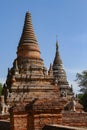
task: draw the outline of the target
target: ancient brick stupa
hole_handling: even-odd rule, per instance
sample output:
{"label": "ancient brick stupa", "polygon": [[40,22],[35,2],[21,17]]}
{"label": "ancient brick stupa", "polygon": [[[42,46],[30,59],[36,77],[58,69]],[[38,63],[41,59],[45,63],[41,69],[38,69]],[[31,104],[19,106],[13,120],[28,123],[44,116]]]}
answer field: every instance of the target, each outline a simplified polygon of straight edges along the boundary
{"label": "ancient brick stupa", "polygon": [[[24,25],[21,37],[18,45],[17,52],[17,57],[14,61],[13,63],[13,67],[10,69],[8,69],[8,73],[7,77],[6,84],[3,90],[3,94],[5,95],[5,102],[11,107],[12,105],[11,113],[13,117],[14,120],[17,120],[14,116],[16,112],[16,115],[21,113],[21,117],[24,113],[28,113],[26,117],[27,120],[27,117],[29,121],[28,124],[26,122],[26,130],[28,129],[33,130],[41,130],[44,125],[48,123],[55,124],[61,124],[62,120],[61,116],[62,116],[61,110],[62,111],[63,110],[65,105],[70,99],[73,95],[72,87],[69,86],[67,79],[65,70],[64,70],[62,61],[60,57],[58,43],[58,41],[56,41],[56,51],[54,60],[53,65],[51,63],[48,71],[44,65],[43,60],[40,55],[40,51],[37,39],[36,38],[32,24],[31,15],[28,11],[25,17]],[[12,124],[12,129],[16,130],[20,128],[13,123]],[[19,129],[24,130],[24,127]]]}
{"label": "ancient brick stupa", "polygon": [[[67,81],[66,74],[62,64],[62,61],[59,54],[58,47],[58,42],[56,42],[56,52],[53,64],[52,66],[51,64],[48,73],[45,66],[44,65],[43,60],[40,55],[40,51],[38,43],[35,35],[34,30],[32,25],[31,14],[27,12],[25,18],[25,20],[23,30],[19,43],[17,50],[17,57],[14,61],[13,63],[13,67],[10,69],[8,69],[8,72],[6,84],[7,85],[8,93],[6,98],[7,102],[11,103],[12,102],[18,102],[22,101],[25,102],[29,102],[29,100],[31,100],[35,98],[40,98],[38,99],[44,98],[48,98],[50,99],[56,97],[56,98],[65,91],[66,95],[72,95],[72,89],[69,85]],[[54,90],[54,87],[56,83],[57,85],[58,92],[55,96]],[[10,99],[9,97],[10,95]]]}

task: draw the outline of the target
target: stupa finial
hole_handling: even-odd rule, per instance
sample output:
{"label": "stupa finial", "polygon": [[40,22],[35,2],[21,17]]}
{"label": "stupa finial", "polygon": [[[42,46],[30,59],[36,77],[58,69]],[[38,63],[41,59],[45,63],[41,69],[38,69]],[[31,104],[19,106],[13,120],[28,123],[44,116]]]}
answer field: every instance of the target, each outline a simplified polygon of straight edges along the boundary
{"label": "stupa finial", "polygon": [[56,51],[58,51],[58,36],[56,34]]}

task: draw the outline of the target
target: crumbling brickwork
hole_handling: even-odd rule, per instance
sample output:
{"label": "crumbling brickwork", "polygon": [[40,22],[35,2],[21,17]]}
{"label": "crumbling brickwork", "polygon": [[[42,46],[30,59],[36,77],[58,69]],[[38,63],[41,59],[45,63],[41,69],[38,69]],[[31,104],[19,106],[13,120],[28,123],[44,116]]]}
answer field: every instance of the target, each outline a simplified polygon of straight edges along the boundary
{"label": "crumbling brickwork", "polygon": [[50,124],[48,125],[53,124],[61,124],[62,122],[62,116],[59,112],[59,114],[45,114],[35,115],[34,118],[34,126],[35,130],[42,130],[42,129],[46,124]]}
{"label": "crumbling brickwork", "polygon": [[63,100],[58,99],[52,100],[54,99],[46,100],[48,99],[39,100],[41,99],[33,101],[32,102],[26,105],[26,107],[22,106],[20,110],[20,105],[17,106],[10,109],[11,126],[11,130],[42,130],[43,127],[48,124],[50,125],[51,124],[62,124],[62,111],[61,113],[63,106],[64,103],[65,105],[66,101],[62,99]]}
{"label": "crumbling brickwork", "polygon": [[79,127],[87,127],[87,113],[84,112],[84,113],[70,112],[64,112],[62,118],[63,116],[62,120],[63,118],[62,123],[64,125],[69,126],[73,126],[76,127],[74,126]]}
{"label": "crumbling brickwork", "polygon": [[11,130],[42,130],[42,129],[45,125],[56,124],[61,124],[62,122],[62,114],[58,113],[60,114],[35,114],[37,115],[28,114],[30,115],[26,114],[27,113],[20,115],[22,114],[17,113],[11,117]]}
{"label": "crumbling brickwork", "polygon": [[[13,116],[11,116],[11,130],[42,130],[44,128],[45,130],[45,126],[48,125],[49,127],[46,127],[46,129],[52,128],[50,127],[52,124],[53,126],[56,125],[54,126],[58,125],[69,126],[77,127],[79,128],[75,130],[78,130],[80,128],[87,127],[87,113],[83,113],[69,112],[61,113],[61,111],[57,111],[56,114],[54,111],[54,114],[52,113],[47,112],[49,113],[44,112],[46,113],[36,113],[36,115],[34,111],[29,111],[31,112],[26,114],[26,112],[20,113],[20,115],[18,111],[18,113],[13,113]],[[58,129],[59,127],[51,127],[53,128]],[[67,127],[63,128],[66,129],[66,128]],[[73,128],[69,129],[72,130],[72,129]]]}
{"label": "crumbling brickwork", "polygon": [[22,112],[23,113],[18,112],[20,113],[16,113],[10,116],[11,120],[10,125],[11,123],[11,130],[28,130],[28,125],[27,120],[28,122],[28,118],[27,114]]}

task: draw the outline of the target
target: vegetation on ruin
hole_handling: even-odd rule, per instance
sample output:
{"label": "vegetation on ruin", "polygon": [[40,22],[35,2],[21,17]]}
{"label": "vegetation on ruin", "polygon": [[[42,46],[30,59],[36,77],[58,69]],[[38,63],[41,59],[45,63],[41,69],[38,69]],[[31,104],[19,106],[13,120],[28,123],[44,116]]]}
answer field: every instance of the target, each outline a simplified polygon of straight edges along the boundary
{"label": "vegetation on ruin", "polygon": [[83,106],[84,107],[84,111],[87,112],[87,93],[83,94],[78,94],[79,101]]}
{"label": "vegetation on ruin", "polygon": [[80,92],[81,92],[83,93],[79,94],[78,93],[79,101],[83,106],[84,108],[84,112],[85,110],[87,113],[87,71],[83,71],[82,73],[77,73],[76,76],[76,80],[80,88]]}
{"label": "vegetation on ruin", "polygon": [[76,76],[76,80],[80,88],[80,92],[84,93],[82,94],[87,93],[87,71],[83,71],[82,73],[77,73]]}

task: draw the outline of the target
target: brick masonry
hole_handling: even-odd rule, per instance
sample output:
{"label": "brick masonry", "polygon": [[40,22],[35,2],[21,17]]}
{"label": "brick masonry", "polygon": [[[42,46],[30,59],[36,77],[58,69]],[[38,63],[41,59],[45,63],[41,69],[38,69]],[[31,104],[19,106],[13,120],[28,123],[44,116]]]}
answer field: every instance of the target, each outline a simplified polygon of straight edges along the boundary
{"label": "brick masonry", "polygon": [[79,127],[87,127],[87,113],[84,112],[84,113],[70,112],[64,112],[62,118],[62,125],[70,126]]}
{"label": "brick masonry", "polygon": [[46,124],[50,125],[51,124],[61,124],[62,123],[62,119],[61,116],[63,115],[59,114],[35,114],[37,115],[29,114],[30,115],[24,114],[22,112],[22,115],[18,113],[17,115],[17,113],[11,117],[11,130],[42,130],[42,129]]}
{"label": "brick masonry", "polygon": [[[71,112],[59,113],[61,112],[57,113],[53,114],[54,113],[35,113],[34,111],[30,111],[32,112],[26,114],[26,112],[22,112],[14,113],[11,117],[11,130],[42,130],[47,124],[48,126],[53,124],[56,125],[70,126],[74,127],[78,127],[78,129],[81,127],[87,127],[87,113],[81,113]],[[56,130],[56,128],[54,129]],[[53,128],[52,130],[54,130]]]}
{"label": "brick masonry", "polygon": [[[34,101],[32,105],[32,103],[23,108],[22,106],[20,110],[20,105],[10,109],[10,114],[11,130],[42,130],[43,127],[48,124],[48,125],[53,124],[62,124],[62,112],[61,114],[62,108],[61,108],[62,106],[62,105],[65,101],[63,103],[63,100],[61,104],[61,101],[59,104],[58,104],[55,99],[55,102],[51,101],[51,104],[49,101],[45,100],[44,101],[40,100],[38,102],[38,99],[35,103]],[[60,104],[61,107],[59,107],[59,105]],[[43,102],[45,101],[46,103]]]}
{"label": "brick masonry", "polygon": [[61,116],[60,112],[59,114],[43,114],[35,115],[34,118],[34,130],[42,130],[42,129],[46,124],[50,124],[48,125],[53,124],[61,124],[62,120],[61,119],[62,114]]}
{"label": "brick masonry", "polygon": [[15,114],[10,116],[11,121],[10,122],[11,130],[28,130],[28,121],[27,123],[28,119],[28,115],[27,114],[22,112],[23,113],[18,112],[20,113],[15,113]]}

